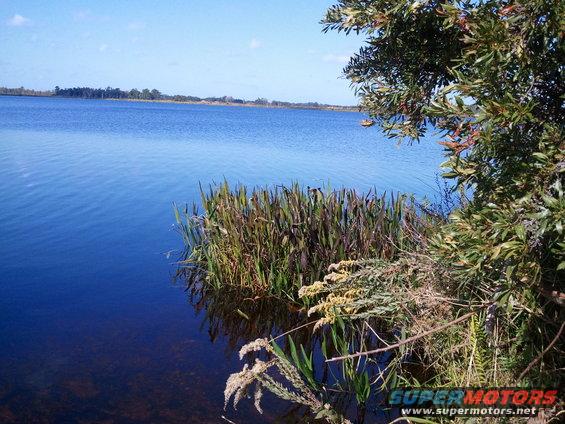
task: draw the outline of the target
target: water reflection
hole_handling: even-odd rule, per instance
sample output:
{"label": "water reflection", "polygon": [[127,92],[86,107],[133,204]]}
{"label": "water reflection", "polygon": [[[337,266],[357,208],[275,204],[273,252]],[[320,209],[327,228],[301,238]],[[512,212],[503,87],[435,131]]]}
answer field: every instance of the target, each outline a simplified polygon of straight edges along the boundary
{"label": "water reflection", "polygon": [[[291,358],[290,347],[286,334],[289,330],[297,329],[290,334],[298,350],[302,345],[307,353],[312,352],[314,365],[314,376],[324,400],[329,402],[354,423],[366,423],[389,422],[397,416],[397,412],[388,410],[382,394],[372,393],[366,403],[359,405],[356,400],[355,393],[343,376],[342,362],[327,363],[322,352],[322,343],[324,343],[327,357],[343,355],[343,347],[336,347],[332,341],[331,328],[327,326],[313,333],[314,317],[308,317],[303,309],[275,298],[255,297],[250,293],[227,289],[219,291],[202,282],[202,275],[197,270],[182,268],[176,277],[185,284],[189,301],[201,317],[201,331],[207,331],[212,343],[221,338],[226,345],[225,355],[234,357],[243,345],[258,338],[274,338],[287,356]],[[266,400],[262,401],[264,411],[282,410],[273,417],[273,422],[317,422],[307,409],[269,396]],[[353,332],[343,333],[352,351],[363,345],[363,349],[374,349],[378,343],[378,338],[373,332],[378,323],[372,323],[372,327],[362,324]],[[358,367],[366,369],[373,387],[382,382],[383,372],[390,358],[386,354],[371,361],[360,360]],[[265,354],[261,352],[255,355],[262,359],[266,359]],[[244,362],[231,371],[236,372],[240,370]],[[252,404],[252,400],[244,400],[240,404]],[[250,364],[254,358],[253,354],[247,359]]]}
{"label": "water reflection", "polygon": [[[190,303],[203,317],[201,329],[207,329],[212,343],[220,336],[226,337],[228,341],[227,348],[231,352],[238,350],[244,344],[257,338],[273,336],[282,333],[285,329],[294,328],[306,323],[306,317],[303,312],[275,298],[256,298],[241,292],[234,291],[224,291],[220,293],[208,290],[202,284],[188,289]],[[302,342],[308,342],[311,337],[310,331],[306,328],[293,332],[293,337]]]}

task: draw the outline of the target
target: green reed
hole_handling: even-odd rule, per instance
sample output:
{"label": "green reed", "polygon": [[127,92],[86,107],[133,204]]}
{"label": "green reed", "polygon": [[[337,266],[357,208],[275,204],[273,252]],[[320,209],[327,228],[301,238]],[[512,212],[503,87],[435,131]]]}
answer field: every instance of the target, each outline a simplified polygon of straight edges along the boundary
{"label": "green reed", "polygon": [[303,188],[297,184],[287,187],[247,189],[244,185],[232,188],[225,182],[206,191],[201,188],[201,202],[204,213],[200,215],[196,206],[175,209],[178,225],[187,249],[183,265],[204,273],[207,281],[217,288],[229,286],[247,289],[258,295],[271,295],[297,301],[298,288],[323,278],[329,265],[340,261],[368,258],[394,259],[400,251],[412,248],[428,227],[428,218],[420,214],[413,198],[405,195],[391,196],[362,195],[353,190],[343,189],[335,191]]}

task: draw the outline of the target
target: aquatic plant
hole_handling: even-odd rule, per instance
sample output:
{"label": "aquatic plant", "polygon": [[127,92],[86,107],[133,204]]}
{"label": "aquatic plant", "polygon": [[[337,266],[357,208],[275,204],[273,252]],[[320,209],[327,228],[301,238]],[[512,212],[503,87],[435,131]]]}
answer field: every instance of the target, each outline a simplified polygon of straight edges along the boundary
{"label": "aquatic plant", "polygon": [[[233,406],[236,407],[240,400],[246,397],[250,386],[254,385],[254,403],[257,410],[262,413],[260,402],[262,398],[264,388],[278,397],[309,408],[316,418],[322,418],[333,424],[350,424],[350,421],[334,410],[329,403],[322,403],[317,394],[304,380],[300,372],[286,357],[282,351],[275,343],[271,343],[268,339],[262,338],[244,345],[240,351],[240,359],[250,352],[254,352],[263,350],[270,355],[270,359],[266,361],[256,358],[254,365],[250,368],[246,363],[241,371],[233,374],[227,380],[224,394],[225,398],[225,407],[233,397]],[[276,369],[286,382],[287,386],[271,376],[267,371],[272,368]],[[295,349],[292,354],[297,358]]]}
{"label": "aquatic plant", "polygon": [[195,271],[204,269],[206,281],[215,287],[236,287],[250,290],[257,294],[270,295],[297,301],[299,288],[321,278],[329,264],[346,259],[359,259],[373,257],[393,260],[402,249],[409,249],[418,244],[429,226],[432,218],[420,212],[413,198],[405,195],[391,196],[360,195],[356,191],[343,189],[337,191],[303,188],[296,184],[291,186],[248,190],[244,185],[231,189],[226,182],[201,193],[203,214],[199,215],[196,208],[175,209],[178,225],[187,246],[186,257],[181,264]]}
{"label": "aquatic plant", "polygon": [[[243,346],[240,352],[240,359],[244,360],[250,353],[255,361],[253,365],[246,363],[240,372],[232,374],[226,384],[225,399],[227,404],[233,396],[234,406],[244,397],[248,395],[248,388],[255,383],[255,407],[261,412],[260,401],[263,387],[280,398],[307,407],[311,413],[311,417],[331,423],[349,423],[355,416],[355,422],[362,422],[366,414],[370,397],[375,394],[371,389],[371,378],[378,374],[380,363],[362,358],[350,358],[335,364],[329,364],[326,360],[337,354],[346,354],[359,349],[368,349],[376,338],[367,333],[371,331],[365,322],[361,327],[348,327],[343,320],[337,319],[335,323],[314,334],[322,334],[321,343],[315,337],[306,345],[296,343],[293,335],[288,335],[285,342],[284,333],[271,339],[259,338]],[[314,350],[316,350],[316,356],[321,355],[321,360],[315,359]]]}

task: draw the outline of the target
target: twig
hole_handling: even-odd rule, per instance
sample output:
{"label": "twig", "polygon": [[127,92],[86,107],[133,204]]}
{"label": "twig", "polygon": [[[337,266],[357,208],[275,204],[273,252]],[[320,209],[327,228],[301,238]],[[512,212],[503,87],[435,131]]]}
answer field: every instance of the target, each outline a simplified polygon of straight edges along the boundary
{"label": "twig", "polygon": [[369,351],[359,352],[352,354],[336,357],[331,358],[325,361],[330,362],[363,356],[379,353],[391,350],[412,342],[420,339],[429,335],[443,330],[449,327],[466,320],[476,313],[478,311],[472,311],[454,320],[442,325],[420,334],[413,336],[394,344],[381,348]]}
{"label": "twig", "polygon": [[520,375],[518,378],[518,381],[522,380],[522,379],[533,367],[536,363],[540,361],[545,354],[555,345],[561,336],[562,332],[565,327],[565,322],[563,322],[556,336],[555,337],[547,347],[532,361]]}
{"label": "twig", "polygon": [[554,290],[550,290],[542,288],[538,290],[548,299],[557,304],[561,306],[565,306],[565,293]]}
{"label": "twig", "polygon": [[559,416],[565,413],[565,410],[562,410],[560,411],[547,422],[548,424],[557,419],[559,422]]}
{"label": "twig", "polygon": [[298,330],[316,323],[319,320],[314,320],[294,328],[281,334],[271,338],[268,342],[272,342],[280,338],[285,336]]}
{"label": "twig", "polygon": [[365,322],[365,324],[372,332],[378,339],[380,341],[386,345],[388,346],[388,343],[379,336],[378,334],[371,326],[366,320]]}

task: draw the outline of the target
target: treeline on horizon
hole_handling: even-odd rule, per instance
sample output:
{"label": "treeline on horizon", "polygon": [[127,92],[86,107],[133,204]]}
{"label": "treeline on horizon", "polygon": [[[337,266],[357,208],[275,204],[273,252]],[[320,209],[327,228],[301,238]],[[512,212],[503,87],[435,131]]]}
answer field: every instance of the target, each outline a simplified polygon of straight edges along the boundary
{"label": "treeline on horizon", "polygon": [[185,95],[169,95],[161,93],[159,90],[146,88],[141,90],[134,88],[128,91],[110,87],[104,88],[79,87],[67,88],[61,88],[57,85],[54,90],[40,91],[29,89],[23,87],[15,88],[0,87],[0,95],[23,96],[52,97],[60,97],[90,99],[121,99],[126,100],[163,101],[168,101],[192,103],[209,103],[230,104],[253,105],[280,107],[309,108],[320,108],[347,109],[356,110],[357,108],[353,106],[342,106],[323,104],[316,102],[296,103],[260,98],[250,101],[229,96],[200,98],[200,97]]}

